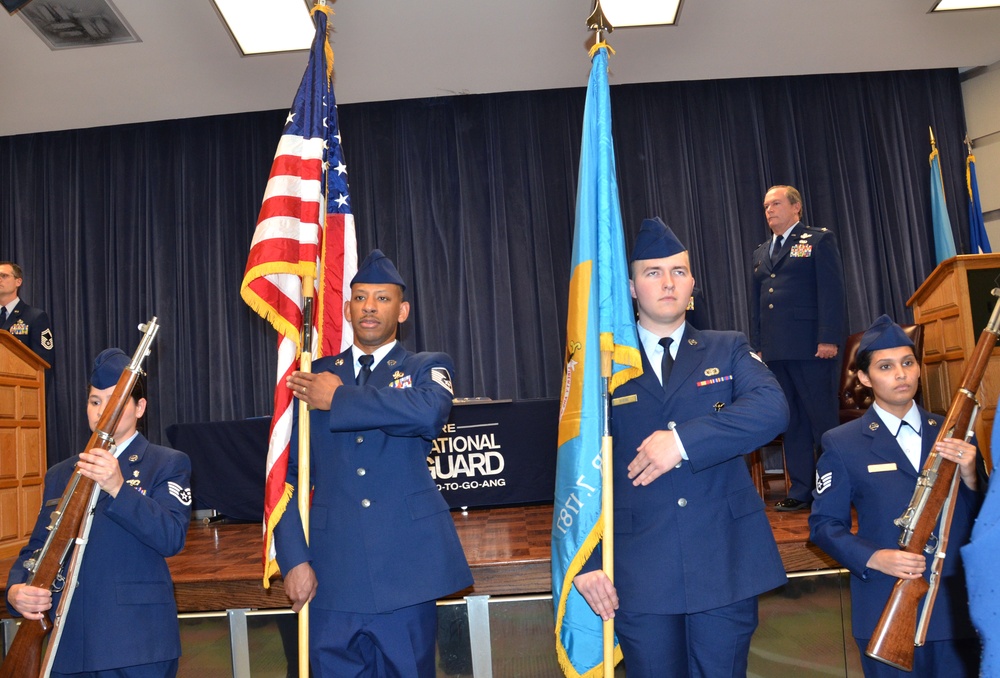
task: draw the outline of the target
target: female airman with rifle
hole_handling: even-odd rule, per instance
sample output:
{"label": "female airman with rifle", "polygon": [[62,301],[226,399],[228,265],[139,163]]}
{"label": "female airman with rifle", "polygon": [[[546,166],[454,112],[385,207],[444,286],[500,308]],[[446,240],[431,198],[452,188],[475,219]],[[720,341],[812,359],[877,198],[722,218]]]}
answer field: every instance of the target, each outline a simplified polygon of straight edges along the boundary
{"label": "female airman with rifle", "polygon": [[[182,452],[150,443],[136,428],[146,408],[144,379],[137,378],[112,434],[117,448],[89,450],[53,466],[46,475],[43,504],[30,539],[10,571],[7,584],[8,610],[33,622],[53,615],[60,603],[64,582],[58,582],[54,591],[25,584],[31,574],[24,565],[45,544],[52,513],[75,470],[100,486],[86,550],[77,571],[79,584],[71,598],[71,604],[48,642],[58,642],[50,676],[69,676],[146,678],[176,676],[180,651],[179,631],[172,581],[165,559],[183,549],[190,517],[190,461]],[[92,431],[96,428],[130,359],[121,349],[108,349],[97,356],[90,379],[86,411]]]}
{"label": "female airman with rifle", "polygon": [[[944,418],[926,411],[914,402],[921,370],[912,343],[900,327],[883,314],[864,334],[858,347],[857,362],[859,380],[873,390],[875,402],[861,418],[829,431],[823,438],[823,453],[818,461],[814,501],[810,518],[811,540],[851,572],[852,631],[860,650],[865,677],[924,676],[974,677],[979,675],[979,644],[969,618],[963,570],[958,547],[967,542],[987,485],[985,469],[974,445],[954,437],[936,442]],[[943,458],[957,465],[961,480],[954,507],[950,538],[952,547],[942,567],[934,614],[930,617],[925,644],[916,648],[911,673],[865,656],[865,650],[897,579],[916,580],[929,573],[933,556],[899,549],[900,529],[893,522],[906,510],[922,468],[932,448]],[[852,533],[852,504],[857,514],[857,533]]]}

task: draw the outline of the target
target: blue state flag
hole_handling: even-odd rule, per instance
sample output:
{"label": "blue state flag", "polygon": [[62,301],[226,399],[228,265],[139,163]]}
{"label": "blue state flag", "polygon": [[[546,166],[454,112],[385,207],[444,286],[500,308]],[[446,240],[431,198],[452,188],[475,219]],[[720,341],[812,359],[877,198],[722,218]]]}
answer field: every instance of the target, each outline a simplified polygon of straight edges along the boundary
{"label": "blue state flag", "polygon": [[980,200],[975,164],[975,157],[970,150],[967,157],[967,169],[966,176],[969,199],[969,203],[970,253],[974,254],[991,253],[991,247],[985,227],[983,213]]}
{"label": "blue state flag", "polygon": [[934,137],[931,130],[931,153],[929,158],[930,168],[931,211],[935,247],[936,259],[937,264],[956,255],[956,251],[950,219],[947,210],[940,164],[939,154]]}
{"label": "blue state flag", "polygon": [[[571,678],[600,675],[603,662],[602,621],[573,586],[573,580],[600,541],[602,510],[601,448],[604,431],[604,405],[608,392],[643,372],[629,288],[627,262],[617,186],[611,123],[607,47],[600,47],[593,58],[584,114],[567,327],[567,343],[559,419],[558,452],[552,537],[552,568],[557,654],[563,673]],[[607,385],[601,380],[601,350],[612,354],[612,375]],[[615,647],[615,664],[621,657],[621,650]]]}

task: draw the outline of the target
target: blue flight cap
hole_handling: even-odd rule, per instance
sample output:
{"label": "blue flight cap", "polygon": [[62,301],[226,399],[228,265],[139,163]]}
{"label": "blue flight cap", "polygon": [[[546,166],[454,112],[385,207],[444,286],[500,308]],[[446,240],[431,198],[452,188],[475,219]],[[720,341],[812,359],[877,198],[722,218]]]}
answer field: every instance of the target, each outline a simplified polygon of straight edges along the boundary
{"label": "blue flight cap", "polygon": [[365,283],[372,284],[389,283],[399,285],[404,291],[406,286],[391,260],[378,249],[374,249],[362,262],[356,274],[351,281],[352,286],[357,283]]}
{"label": "blue flight cap", "polygon": [[97,389],[102,390],[116,385],[131,359],[125,352],[118,348],[109,348],[101,352],[95,359],[93,368],[90,378],[90,384]]}
{"label": "blue flight cap", "polygon": [[858,346],[858,353],[907,346],[913,348],[914,344],[898,324],[894,323],[888,315],[884,314],[879,317],[863,335]]}
{"label": "blue flight cap", "polygon": [[668,226],[658,217],[644,219],[634,245],[630,261],[666,258],[687,250]]}

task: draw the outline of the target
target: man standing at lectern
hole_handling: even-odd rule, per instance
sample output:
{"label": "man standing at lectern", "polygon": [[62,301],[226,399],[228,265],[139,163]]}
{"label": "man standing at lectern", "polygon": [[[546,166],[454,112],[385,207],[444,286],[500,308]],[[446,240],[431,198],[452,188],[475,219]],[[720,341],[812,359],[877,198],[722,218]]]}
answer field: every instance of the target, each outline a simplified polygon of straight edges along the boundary
{"label": "man standing at lectern", "polygon": [[[448,506],[428,472],[427,457],[449,415],[453,399],[451,359],[444,353],[410,353],[397,340],[397,327],[409,316],[409,303],[403,300],[405,284],[391,261],[377,248],[365,259],[351,283],[351,295],[343,310],[354,331],[354,346],[339,355],[316,360],[312,373],[295,372],[286,382],[297,398],[311,405],[311,486],[310,539],[306,545],[295,495],[275,530],[278,563],[284,576],[285,589],[297,612],[310,599],[310,661],[313,675],[332,678],[434,678],[437,623],[436,600],[474,583]],[[297,448],[292,444],[286,482],[297,486]],[[297,440],[297,422],[292,431],[292,440]]]}
{"label": "man standing at lectern", "polygon": [[54,365],[53,338],[50,322],[46,312],[39,308],[32,307],[19,298],[18,292],[23,282],[22,268],[15,263],[3,260],[0,264],[0,330],[6,330],[48,363],[50,367]]}
{"label": "man standing at lectern", "polygon": [[784,392],[789,408],[789,424],[783,438],[784,460],[791,484],[786,498],[776,503],[777,511],[808,509],[811,502],[817,449],[825,432],[839,424],[837,397],[841,345],[845,335],[845,290],[841,257],[834,233],[824,228],[814,228],[801,223],[802,197],[793,186],[773,186],[764,197],[764,212],[772,236],[758,247],[752,257],[751,342],[774,374]]}

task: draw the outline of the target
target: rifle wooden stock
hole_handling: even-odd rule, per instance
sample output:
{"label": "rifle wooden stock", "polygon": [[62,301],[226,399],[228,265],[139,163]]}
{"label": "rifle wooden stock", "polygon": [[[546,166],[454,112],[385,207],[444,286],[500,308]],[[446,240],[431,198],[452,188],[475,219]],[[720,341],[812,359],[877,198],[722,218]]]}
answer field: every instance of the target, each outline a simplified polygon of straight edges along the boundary
{"label": "rifle wooden stock", "polygon": [[[897,580],[865,652],[867,656],[906,671],[912,670],[914,654],[916,626],[920,603],[929,588],[928,582],[922,577],[917,580]],[[943,458],[932,448],[924,467],[907,511],[897,523],[903,528],[902,550],[919,555],[924,552],[950,493],[952,480],[957,470],[957,464]],[[1000,328],[1000,302],[998,300],[987,327],[981,334],[974,351],[966,366],[958,390],[954,396],[936,441],[963,436],[971,427],[977,406],[975,395],[985,374]],[[1000,296],[997,290],[993,290],[994,296]]]}
{"label": "rifle wooden stock", "polygon": [[[0,673],[4,678],[16,676],[38,676],[41,669],[41,654],[43,642],[50,632],[52,627],[46,615],[40,621],[23,620],[18,628],[14,641],[0,669]],[[18,643],[16,639],[24,635],[24,641]]]}
{"label": "rifle wooden stock", "polygon": [[929,588],[927,581],[923,577],[912,580],[897,579],[889,599],[866,649],[866,655],[905,671],[912,670],[914,655],[914,637],[916,632],[919,604]]}
{"label": "rifle wooden stock", "polygon": [[[79,533],[87,511],[95,482],[75,471],[68,482],[58,506],[51,515],[48,539],[34,558],[34,568],[24,584],[48,590],[53,588],[66,557]],[[140,373],[139,365],[148,353],[149,345],[158,330],[156,316],[143,327],[146,334],[130,363],[121,376],[83,452],[96,448],[107,450],[114,445],[113,435]],[[6,657],[0,669],[0,678],[21,678],[40,675],[43,644],[53,627],[46,613],[41,620],[22,620]]]}

